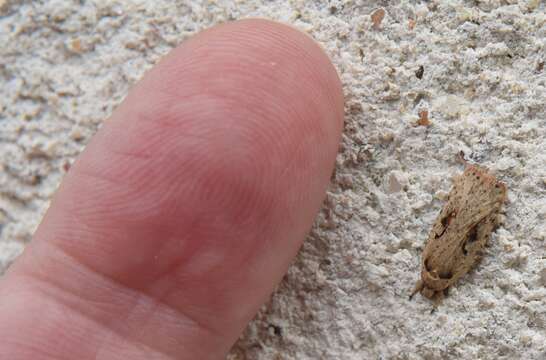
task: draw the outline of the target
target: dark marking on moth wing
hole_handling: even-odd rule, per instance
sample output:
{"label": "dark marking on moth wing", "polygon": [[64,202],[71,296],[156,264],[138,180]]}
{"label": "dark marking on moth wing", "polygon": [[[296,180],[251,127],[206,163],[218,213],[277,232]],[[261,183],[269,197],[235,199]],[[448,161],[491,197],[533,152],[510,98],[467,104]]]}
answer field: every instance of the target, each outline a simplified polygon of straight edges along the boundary
{"label": "dark marking on moth wing", "polygon": [[478,229],[478,225],[474,225],[469,231],[467,237],[467,242],[471,243],[477,240]]}
{"label": "dark marking on moth wing", "polygon": [[471,244],[477,240],[478,232],[478,224],[474,225],[476,226],[471,227],[466,236],[466,238],[464,242],[462,247],[462,251],[465,256],[469,253],[468,252],[467,246]]}
{"label": "dark marking on moth wing", "polygon": [[456,215],[455,211],[451,211],[448,215],[441,219],[441,223],[443,227],[443,229],[441,233],[435,235],[435,238],[438,238],[442,236],[446,231],[452,221],[455,217]]}
{"label": "dark marking on moth wing", "polygon": [[442,225],[445,227],[449,226],[448,225],[449,216],[451,215],[449,215],[445,217],[441,220]]}

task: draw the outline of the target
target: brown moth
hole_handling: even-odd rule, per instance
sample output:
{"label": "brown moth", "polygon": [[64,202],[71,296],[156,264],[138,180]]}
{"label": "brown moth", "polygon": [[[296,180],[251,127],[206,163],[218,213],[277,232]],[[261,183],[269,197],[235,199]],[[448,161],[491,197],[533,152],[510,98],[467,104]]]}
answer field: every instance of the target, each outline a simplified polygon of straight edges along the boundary
{"label": "brown moth", "polygon": [[462,175],[456,177],[447,202],[437,218],[429,235],[421,260],[421,277],[409,299],[417,292],[434,301],[436,307],[441,302],[449,287],[455,283],[464,275],[480,260],[482,250],[486,244],[488,239],[498,223],[498,217],[500,209],[506,198],[506,186],[489,173],[486,168],[475,165],[468,165]]}

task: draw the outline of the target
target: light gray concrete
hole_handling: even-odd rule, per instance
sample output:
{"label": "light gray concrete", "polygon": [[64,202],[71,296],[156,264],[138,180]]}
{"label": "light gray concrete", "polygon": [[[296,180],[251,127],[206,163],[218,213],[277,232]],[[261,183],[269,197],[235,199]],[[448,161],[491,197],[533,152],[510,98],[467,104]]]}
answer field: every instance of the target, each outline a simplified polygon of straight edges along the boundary
{"label": "light gray concrete", "polygon": [[[0,268],[3,272],[28,243],[69,163],[74,159],[133,84],[164,54],[198,30],[232,19],[260,16],[291,23],[317,39],[331,56],[343,80],[346,97],[346,124],[335,176],[323,208],[296,261],[274,295],[251,324],[230,355],[230,359],[540,359],[546,358],[546,69],[546,10],[544,1],[489,0],[469,1],[305,1],[301,0],[131,1],[46,1],[0,0]],[[430,228],[450,187],[450,178],[463,170],[455,155],[462,150],[471,159],[490,168],[510,189],[504,223],[496,232],[481,264],[455,287],[436,313],[430,315],[431,303],[418,295],[411,303],[407,298],[419,274],[419,256]],[[381,5],[387,13],[375,30],[370,14]],[[420,110],[428,110],[431,126],[416,126]],[[415,74],[421,65],[424,71],[421,80]]]}

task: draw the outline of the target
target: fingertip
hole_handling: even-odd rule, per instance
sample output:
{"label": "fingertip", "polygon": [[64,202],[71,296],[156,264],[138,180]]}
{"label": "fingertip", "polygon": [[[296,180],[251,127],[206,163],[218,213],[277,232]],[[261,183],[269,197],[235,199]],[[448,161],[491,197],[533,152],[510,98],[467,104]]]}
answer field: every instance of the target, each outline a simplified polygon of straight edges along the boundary
{"label": "fingertip", "polygon": [[[44,274],[63,291],[58,296],[77,291],[79,297],[103,303],[116,297],[115,288],[133,296],[134,303],[150,302],[151,313],[138,313],[124,333],[150,345],[160,332],[169,338],[182,340],[164,345],[163,352],[172,353],[190,348],[193,354],[205,353],[211,344],[228,348],[281,278],[304,238],[321,204],[334,164],[343,122],[343,94],[336,70],[322,49],[308,36],[288,26],[265,20],[252,19],[222,25],[198,34],[170,53],[142,79],[96,135],[66,177],[31,246],[42,250],[30,255],[42,257],[41,261],[26,261],[26,272]],[[158,332],[155,319],[165,315],[164,307],[183,315],[223,335],[225,339],[206,339],[191,330],[172,327]],[[84,286],[71,275],[70,266],[59,267],[59,258],[98,276],[86,276],[90,282],[106,280],[108,285]],[[107,317],[108,324],[125,321],[120,314],[113,312]],[[71,306],[87,316],[93,311],[70,301]],[[149,326],[138,329],[139,320],[146,321]],[[80,294],[90,288],[103,290]]]}

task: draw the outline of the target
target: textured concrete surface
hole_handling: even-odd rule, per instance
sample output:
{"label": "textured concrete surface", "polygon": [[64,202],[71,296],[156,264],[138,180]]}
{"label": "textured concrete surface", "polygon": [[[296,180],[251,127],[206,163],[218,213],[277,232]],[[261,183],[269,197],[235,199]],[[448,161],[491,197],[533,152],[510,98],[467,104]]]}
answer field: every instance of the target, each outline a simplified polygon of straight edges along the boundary
{"label": "textured concrete surface", "polygon": [[[420,1],[312,1],[294,0],[138,1],[0,0],[0,262],[3,272],[28,243],[65,171],[103,121],[138,79],[165,53],[196,31],[224,21],[253,16],[265,17],[291,23],[314,37],[330,54],[343,80],[346,97],[346,125],[335,174],[327,199],[296,261],[270,301],[250,325],[228,357],[238,359],[546,359],[546,85],[546,7],[543,0]],[[470,160],[489,167],[510,188],[504,221],[493,237],[483,262],[456,286],[435,314],[430,315],[431,303],[418,295],[411,303],[407,297],[418,276],[419,256],[428,232],[450,188],[452,176],[463,170],[456,156],[462,150]]]}

